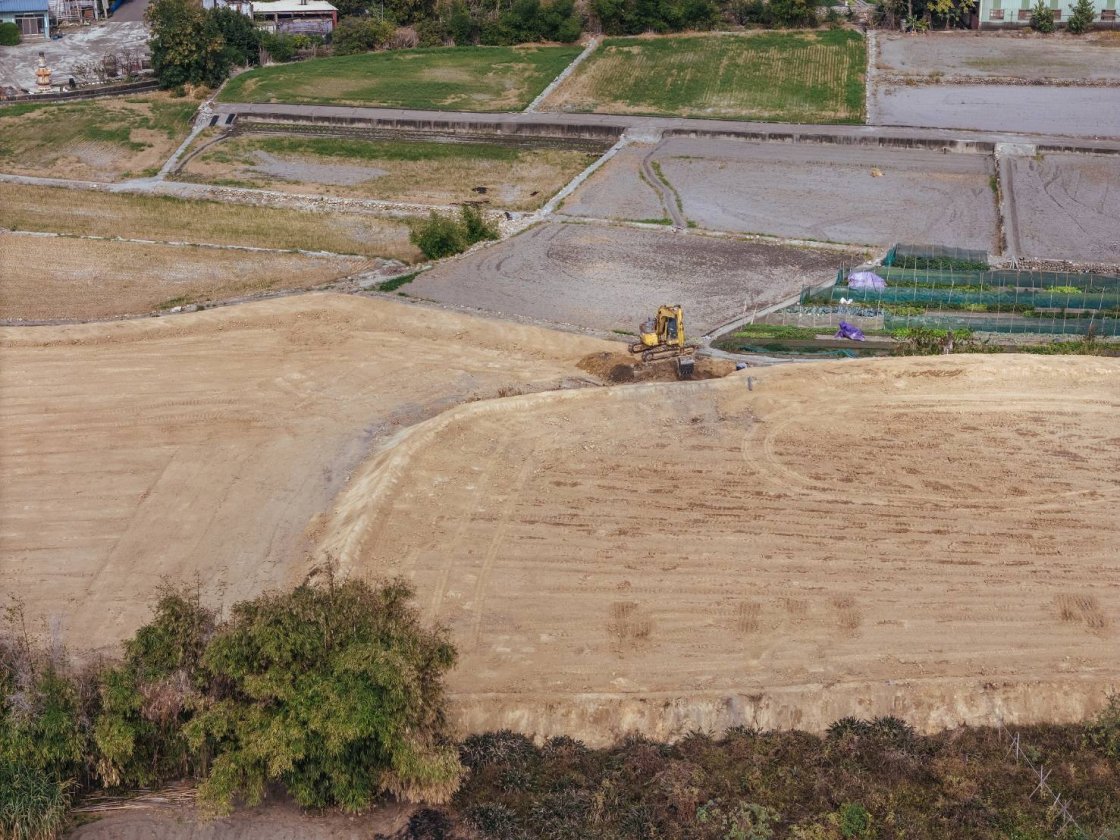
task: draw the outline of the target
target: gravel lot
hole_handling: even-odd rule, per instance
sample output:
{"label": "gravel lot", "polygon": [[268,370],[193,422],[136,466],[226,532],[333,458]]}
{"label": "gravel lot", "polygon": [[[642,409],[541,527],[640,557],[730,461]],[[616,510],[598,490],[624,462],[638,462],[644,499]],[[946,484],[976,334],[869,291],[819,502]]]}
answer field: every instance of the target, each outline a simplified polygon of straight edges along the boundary
{"label": "gravel lot", "polygon": [[1020,255],[1084,261],[1120,262],[1120,158],[1100,156],[1048,155],[1041,159],[1017,157],[1007,160],[1013,198],[1013,217],[1008,234],[1017,238]]}
{"label": "gravel lot", "polygon": [[876,115],[875,124],[882,125],[1003,131],[1094,137],[1120,137],[1120,87],[1047,87],[1012,85],[939,85],[919,86],[883,84],[875,89],[869,113]]}
{"label": "gravel lot", "polygon": [[721,239],[668,231],[596,225],[545,223],[503,243],[436,267],[404,288],[409,294],[445,303],[600,330],[636,331],[638,323],[663,303],[681,303],[685,308],[688,335],[696,337],[745,313],[795,294],[806,284],[821,282],[834,274],[839,264],[850,261],[852,256],[824,250],[800,250],[771,244]]}
{"label": "gravel lot", "polygon": [[17,86],[29,90],[34,88],[36,81],[35,70],[38,65],[38,52],[44,52],[47,65],[54,71],[53,82],[66,81],[73,66],[109,55],[130,51],[147,53],[148,27],[144,22],[110,22],[79,29],[65,29],[63,38],[57,41],[27,41],[17,46],[0,48],[0,84]]}
{"label": "gravel lot", "polygon": [[974,76],[978,78],[1015,77],[1026,79],[1111,80],[1120,81],[1120,51],[1115,41],[1092,35],[1079,38],[1057,35],[1041,37],[1028,34],[995,34],[931,33],[923,37],[884,33],[879,36],[879,69],[886,73],[927,77],[933,70],[947,76]]}
{"label": "gravel lot", "polygon": [[[673,138],[664,142],[655,155],[663,173],[682,198],[686,218],[707,229],[880,246],[899,241],[926,242],[990,250],[995,243],[997,219],[994,198],[988,182],[994,168],[987,156],[918,151],[892,151],[854,146],[797,145],[709,139]],[[661,215],[653,190],[638,178],[637,167],[645,148],[625,156],[620,155],[576,193],[563,210],[572,215],[635,219]]]}

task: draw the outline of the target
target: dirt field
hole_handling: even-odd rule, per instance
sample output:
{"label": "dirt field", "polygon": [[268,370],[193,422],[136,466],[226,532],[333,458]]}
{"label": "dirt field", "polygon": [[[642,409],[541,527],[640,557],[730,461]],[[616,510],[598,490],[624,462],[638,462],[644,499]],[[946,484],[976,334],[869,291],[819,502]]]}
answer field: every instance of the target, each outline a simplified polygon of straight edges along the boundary
{"label": "dirt field", "polygon": [[309,295],[167,318],[79,326],[0,329],[0,522],[0,576],[5,594],[23,599],[28,615],[59,623],[59,635],[77,648],[110,647],[146,620],[155,589],[164,578],[188,583],[199,575],[208,602],[227,605],[271,587],[295,585],[306,575],[304,530],[330,503],[374,446],[395,432],[464,400],[587,380],[575,363],[584,355],[614,346],[604,342],[481,320],[388,302],[336,295]]}
{"label": "dirt field", "polygon": [[192,117],[200,103],[184,97],[172,97],[167,92],[63,104],[49,103],[17,104],[0,109],[0,171],[16,174],[111,182],[155,173],[188,134]]}
{"label": "dirt field", "polygon": [[1031,256],[1090,262],[1096,261],[1120,263],[1120,188],[1120,158],[1101,156],[1048,155],[1041,159],[1020,157],[1008,158],[1014,218],[1009,225],[1009,236],[1016,239],[1019,253]]}
{"label": "dirt field", "polygon": [[186,304],[220,300],[272,290],[309,288],[355,273],[370,266],[370,261],[359,257],[333,257],[107,241],[0,233],[0,320],[83,320],[142,314]]}
{"label": "dirt field", "polygon": [[802,286],[827,279],[852,256],[825,250],[799,250],[782,246],[681,233],[599,225],[543,223],[508,241],[435,267],[402,289],[410,295],[475,309],[600,330],[636,332],[638,323],[664,303],[680,303],[685,307],[687,333],[696,337],[746,313],[796,294]]}
{"label": "dirt field", "polygon": [[979,78],[1015,77],[1024,79],[1097,80],[1120,80],[1120,38],[1106,32],[1076,37],[1059,34],[1040,36],[1029,33],[931,33],[921,36],[881,33],[879,37],[879,69],[892,75],[910,75],[927,79],[933,76],[973,76]]}
{"label": "dirt field", "polygon": [[0,183],[0,226],[16,230],[43,231],[79,235],[113,236],[170,241],[327,251],[414,261],[422,255],[409,241],[409,230],[405,222],[358,212],[313,212],[163,196],[118,194],[47,187],[35,187]]}
{"label": "dirt field", "polygon": [[1120,360],[971,356],[783,366],[738,375],[706,383],[645,385],[523,397],[465,406],[409,431],[356,474],[323,529],[320,545],[352,575],[404,574],[415,582],[427,617],[450,625],[462,657],[450,683],[463,727],[569,734],[598,744],[631,727],[658,738],[738,724],[818,730],[842,715],[897,714],[925,729],[975,722],[1079,719],[1120,682],[1115,650],[1120,601],[1115,569],[1118,444],[1114,422],[1120,403]]}
{"label": "dirt field", "polygon": [[851,31],[797,33],[768,31],[740,34],[694,35],[609,39],[544,101],[541,110],[582,111],[623,114],[629,113],[816,123],[827,122],[858,122],[862,121],[866,56],[865,39]]}
{"label": "dirt field", "polygon": [[874,124],[1016,132],[1091,137],[1120,137],[1120,87],[1037,87],[1018,85],[956,85],[948,84],[921,86],[883,84],[876,87],[867,111],[875,116]]}
{"label": "dirt field", "polygon": [[642,161],[655,150],[650,144],[632,144],[622,149],[562,203],[561,212],[570,216],[623,220],[669,222],[669,213],[654,188],[641,172]]}
{"label": "dirt field", "polygon": [[604,218],[642,219],[662,214],[653,189],[638,176],[641,157],[649,154],[681,198],[685,217],[706,229],[878,246],[898,242],[928,242],[992,251],[996,242],[996,202],[988,180],[995,171],[989,157],[924,151],[892,151],[858,146],[798,145],[713,139],[669,138],[651,152],[650,147],[628,149],[599,171],[564,204],[564,213]]}
{"label": "dirt field", "polygon": [[378,141],[298,136],[248,135],[239,135],[212,145],[190,160],[182,173],[190,180],[272,189],[304,194],[333,195],[443,205],[467,202],[479,202],[505,209],[521,211],[535,210],[598,156],[570,149],[522,148],[492,144],[441,143],[416,141]]}

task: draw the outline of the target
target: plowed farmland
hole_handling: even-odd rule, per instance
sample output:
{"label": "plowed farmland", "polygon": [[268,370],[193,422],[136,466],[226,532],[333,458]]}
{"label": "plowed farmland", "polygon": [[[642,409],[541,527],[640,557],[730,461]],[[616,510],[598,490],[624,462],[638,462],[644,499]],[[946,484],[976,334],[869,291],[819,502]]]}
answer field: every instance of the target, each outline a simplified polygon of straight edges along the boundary
{"label": "plowed farmland", "polygon": [[220,606],[308,578],[330,558],[345,575],[404,576],[414,582],[425,619],[449,625],[461,656],[449,682],[458,723],[465,731],[508,727],[544,735],[564,732],[599,744],[630,728],[663,738],[735,724],[819,729],[842,715],[897,714],[928,730],[964,722],[1066,721],[1090,715],[1120,681],[1115,651],[1120,609],[1117,577],[1120,360],[1096,358],[960,356],[755,369],[715,381],[597,386],[589,374],[617,344],[388,302],[336,295],[309,295],[186,315],[119,323],[0,330],[0,578],[40,631],[78,649],[110,649],[143,622],[161,582],[200,583],[205,601]]}
{"label": "plowed farmland", "polygon": [[612,344],[506,324],[498,333],[488,321],[339,295],[309,295],[179,316],[80,326],[0,329],[0,591],[21,599],[36,632],[48,630],[75,649],[111,649],[146,620],[160,581],[200,583],[207,602],[227,605],[268,588],[295,585],[307,574],[304,529],[327,507],[377,440],[463,401],[512,391],[552,388],[587,378],[575,362]]}
{"label": "plowed farmland", "polygon": [[1120,591],[1115,571],[1120,448],[1113,421],[1120,406],[1120,361],[1090,359],[949,357],[770,369],[708,383],[644,385],[522,397],[469,405],[410,430],[374,459],[344,493],[320,544],[350,575],[405,575],[415,581],[428,619],[451,626],[462,658],[450,681],[463,727],[570,734],[599,743],[632,727],[659,738],[735,724],[820,729],[841,715],[897,714],[927,729],[973,722],[1079,719],[1120,679],[1115,651]]}

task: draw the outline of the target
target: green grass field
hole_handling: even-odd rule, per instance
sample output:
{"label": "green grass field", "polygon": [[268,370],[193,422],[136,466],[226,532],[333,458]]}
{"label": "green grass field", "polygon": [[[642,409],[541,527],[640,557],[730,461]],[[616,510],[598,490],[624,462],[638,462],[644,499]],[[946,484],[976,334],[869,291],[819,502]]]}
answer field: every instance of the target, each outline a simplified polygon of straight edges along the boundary
{"label": "green grass field", "polygon": [[499,111],[521,110],[580,53],[580,47],[474,47],[417,49],[344,56],[262,68],[240,75],[229,82],[220,96],[221,101],[336,104],[444,110]]}
{"label": "green grass field", "polygon": [[862,123],[864,113],[865,40],[860,34],[845,29],[815,32],[772,32],[607,39],[599,50],[544,102],[544,109],[583,112],[653,114],[693,117],[810,123]]}

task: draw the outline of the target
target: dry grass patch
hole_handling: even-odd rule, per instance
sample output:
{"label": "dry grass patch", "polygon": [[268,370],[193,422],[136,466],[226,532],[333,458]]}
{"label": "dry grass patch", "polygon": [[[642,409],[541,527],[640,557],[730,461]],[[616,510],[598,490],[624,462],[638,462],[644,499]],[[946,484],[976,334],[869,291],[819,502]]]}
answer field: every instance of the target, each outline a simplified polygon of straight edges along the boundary
{"label": "dry grass patch", "polygon": [[11,320],[91,319],[140,314],[190,303],[217,300],[271,290],[309,288],[360,270],[368,262],[361,257],[333,257],[79,239],[8,234],[0,235],[0,318]]}
{"label": "dry grass patch", "polygon": [[377,140],[325,137],[259,135],[247,134],[217,142],[189,161],[181,176],[191,181],[273,189],[296,193],[325,194],[430,204],[447,204],[478,201],[506,209],[526,211],[536,209],[594,159],[595,155],[570,149],[542,148],[518,148],[499,144]]}
{"label": "dry grass patch", "polygon": [[164,93],[69,103],[24,103],[0,109],[0,170],[16,174],[59,177],[111,182],[155,173],[187,135],[198,102]]}
{"label": "dry grass patch", "polygon": [[43,231],[81,235],[120,236],[145,239],[307,250],[385,257],[413,261],[421,255],[408,241],[408,228],[406,223],[360,213],[315,212],[158,196],[121,194],[4,184],[0,184],[0,227],[18,230]]}

